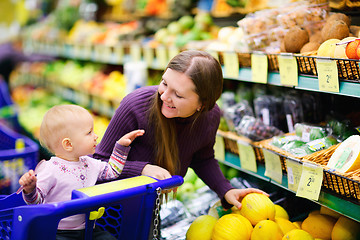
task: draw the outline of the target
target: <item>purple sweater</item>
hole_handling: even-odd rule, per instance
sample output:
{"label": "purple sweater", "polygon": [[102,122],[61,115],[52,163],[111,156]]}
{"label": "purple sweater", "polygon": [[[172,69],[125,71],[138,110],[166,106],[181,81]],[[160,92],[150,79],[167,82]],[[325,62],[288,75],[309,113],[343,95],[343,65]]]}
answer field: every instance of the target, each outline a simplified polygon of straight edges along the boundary
{"label": "purple sweater", "polygon": [[[119,138],[130,131],[138,129],[145,129],[144,135],[135,139],[131,145],[131,150],[129,154],[120,178],[126,178],[140,175],[143,169],[146,164],[154,164],[154,135],[148,123],[148,116],[147,112],[153,95],[157,90],[158,86],[148,86],[136,90],[125,97],[121,102],[110,122],[100,144],[97,146],[94,158],[100,159],[105,161],[108,160],[112,152],[112,147]],[[224,193],[233,188],[221,172],[217,161],[214,157],[214,152],[213,148],[220,119],[220,108],[216,105],[212,110],[202,115],[192,127],[192,117],[176,119],[179,151],[179,158],[181,163],[180,176],[185,176],[188,167],[194,168],[195,173],[223,200]]]}

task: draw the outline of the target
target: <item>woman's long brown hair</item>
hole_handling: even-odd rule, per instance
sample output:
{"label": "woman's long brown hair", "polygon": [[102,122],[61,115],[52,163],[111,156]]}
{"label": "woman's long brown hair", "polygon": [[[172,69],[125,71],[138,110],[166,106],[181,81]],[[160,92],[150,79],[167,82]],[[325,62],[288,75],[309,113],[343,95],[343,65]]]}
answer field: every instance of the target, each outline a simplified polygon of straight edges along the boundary
{"label": "woman's long brown hair", "polygon": [[[170,61],[166,69],[169,68],[175,71],[186,74],[194,83],[196,92],[202,105],[201,111],[194,113],[196,114],[194,122],[203,113],[212,109],[222,92],[223,82],[222,70],[218,61],[208,53],[202,51],[192,50],[181,52]],[[179,166],[180,168],[179,158],[176,127],[174,118],[166,118],[161,112],[162,101],[158,92],[155,92],[149,114],[150,124],[154,127],[155,143],[155,164],[168,170],[172,175],[179,174]]]}

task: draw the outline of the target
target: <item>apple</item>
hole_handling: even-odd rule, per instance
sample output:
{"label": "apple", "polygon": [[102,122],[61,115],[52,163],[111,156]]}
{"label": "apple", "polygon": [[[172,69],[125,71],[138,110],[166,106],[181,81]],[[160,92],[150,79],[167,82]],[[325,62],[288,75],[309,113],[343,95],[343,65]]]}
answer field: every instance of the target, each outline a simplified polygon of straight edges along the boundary
{"label": "apple", "polygon": [[229,180],[233,178],[238,176],[239,173],[237,169],[233,168],[229,168],[226,173],[226,176]]}
{"label": "apple", "polygon": [[175,21],[171,22],[167,27],[167,31],[168,29],[169,34],[174,35],[176,35],[182,32],[182,26],[180,25],[181,24]]}
{"label": "apple", "polygon": [[195,181],[194,185],[195,189],[196,190],[201,188],[207,185],[199,178],[198,177]]}
{"label": "apple", "polygon": [[178,21],[178,22],[181,26],[183,30],[187,30],[191,29],[194,25],[194,18],[188,15],[184,15],[186,16],[182,16]]}
{"label": "apple", "polygon": [[185,201],[189,199],[191,199],[194,194],[196,190],[193,184],[189,182],[185,182],[178,188],[177,193],[177,199],[181,201]]}
{"label": "apple", "polygon": [[185,183],[189,183],[194,184],[197,178],[198,178],[196,174],[192,168],[188,168],[188,169],[184,177],[184,181]]}

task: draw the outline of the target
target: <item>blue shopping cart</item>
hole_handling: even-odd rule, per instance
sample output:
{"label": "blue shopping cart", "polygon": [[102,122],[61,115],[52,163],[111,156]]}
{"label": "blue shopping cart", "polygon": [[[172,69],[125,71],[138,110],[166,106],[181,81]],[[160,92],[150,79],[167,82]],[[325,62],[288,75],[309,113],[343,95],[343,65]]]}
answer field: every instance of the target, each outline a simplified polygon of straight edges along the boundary
{"label": "blue shopping cart", "polygon": [[179,176],[174,176],[168,179],[160,180],[145,176],[139,176],[131,178],[109,182],[82,189],[74,190],[72,194],[72,200],[52,204],[26,205],[22,199],[21,194],[13,194],[0,199],[0,239],[19,240],[48,240],[55,239],[56,232],[59,221],[63,218],[77,214],[86,214],[88,220],[86,224],[86,239],[91,239],[91,232],[93,227],[93,223],[108,231],[118,239],[131,240],[141,240],[148,239],[153,221],[154,212],[158,211],[159,202],[161,198],[161,190],[173,188],[183,183],[183,178]]}
{"label": "blue shopping cart", "polygon": [[22,129],[19,123],[18,118],[18,111],[15,104],[13,102],[9,93],[9,91],[7,83],[0,77],[0,123],[4,124],[18,132]]}
{"label": "blue shopping cart", "polygon": [[4,125],[0,121],[0,194],[7,195],[16,191],[20,187],[18,183],[19,178],[26,172],[30,169],[34,169],[37,164],[39,156],[39,145],[29,138],[15,131]]}

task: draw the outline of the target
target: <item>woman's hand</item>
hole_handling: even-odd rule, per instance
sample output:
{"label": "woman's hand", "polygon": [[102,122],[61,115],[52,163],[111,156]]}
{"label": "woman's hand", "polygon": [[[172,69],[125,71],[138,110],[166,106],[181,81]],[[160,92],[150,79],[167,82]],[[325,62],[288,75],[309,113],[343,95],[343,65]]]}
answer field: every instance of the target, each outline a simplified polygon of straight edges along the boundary
{"label": "woman's hand", "polygon": [[131,132],[126,134],[119,139],[118,142],[119,144],[123,146],[128,147],[136,137],[142,136],[145,132],[144,130],[135,130]]}
{"label": "woman's hand", "polygon": [[148,164],[143,168],[142,173],[142,175],[144,175],[156,178],[157,179],[161,180],[165,179],[170,178],[172,177],[170,173],[165,169],[161,167],[154,165]]}
{"label": "woman's hand", "polygon": [[267,193],[261,190],[254,188],[248,188],[244,189],[232,189],[227,192],[224,197],[227,202],[233,205],[237,208],[240,209],[242,205],[241,202],[242,200],[247,194],[252,193],[259,193],[269,196]]}

